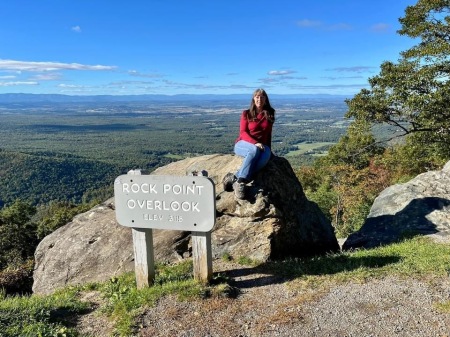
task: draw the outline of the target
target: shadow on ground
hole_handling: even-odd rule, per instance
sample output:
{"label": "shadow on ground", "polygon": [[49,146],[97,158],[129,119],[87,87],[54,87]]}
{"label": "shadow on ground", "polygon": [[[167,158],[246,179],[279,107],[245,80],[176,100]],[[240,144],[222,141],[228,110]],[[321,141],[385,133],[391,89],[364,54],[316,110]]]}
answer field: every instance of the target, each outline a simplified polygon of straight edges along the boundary
{"label": "shadow on ground", "polygon": [[246,267],[233,269],[222,273],[231,279],[230,285],[242,289],[281,283],[307,275],[330,275],[355,270],[361,268],[381,268],[387,265],[396,263],[400,261],[400,257],[394,255],[381,257],[377,255],[358,257],[350,256],[342,254],[305,259],[296,259],[284,261],[278,261],[270,262],[254,267]]}

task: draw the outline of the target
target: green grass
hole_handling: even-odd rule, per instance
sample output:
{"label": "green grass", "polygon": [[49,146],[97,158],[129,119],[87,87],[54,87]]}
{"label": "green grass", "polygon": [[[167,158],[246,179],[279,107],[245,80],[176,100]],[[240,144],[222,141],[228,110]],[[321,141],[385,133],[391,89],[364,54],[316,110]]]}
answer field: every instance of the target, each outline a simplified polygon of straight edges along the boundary
{"label": "green grass", "polygon": [[[302,142],[294,145],[297,147],[297,150],[291,151],[285,155],[287,156],[285,157],[300,155],[306,154],[319,155],[324,155],[328,152],[327,151],[322,149],[324,149],[336,143],[330,142]],[[315,151],[319,151],[322,153],[315,153]]]}
{"label": "green grass", "polygon": [[273,273],[282,276],[295,283],[314,287],[325,283],[362,282],[372,279],[393,275],[399,277],[412,277],[425,280],[435,278],[446,277],[450,271],[450,245],[435,243],[426,238],[416,237],[399,243],[367,250],[360,250],[306,259],[296,259],[285,261],[268,263],[267,268]]}
{"label": "green grass", "polygon": [[[129,336],[135,333],[137,318],[162,297],[170,295],[176,296],[181,301],[198,300],[214,296],[235,297],[239,292],[228,284],[230,281],[225,273],[216,275],[210,285],[201,284],[193,279],[192,260],[174,265],[157,265],[154,286],[142,289],[136,289],[134,273],[128,273],[103,283],[89,284],[78,287],[69,287],[62,291],[50,296],[7,297],[0,291],[0,337],[25,336],[78,336],[76,331],[67,323],[70,316],[80,315],[86,312],[88,304],[80,302],[79,298],[82,293],[95,290],[101,294],[103,302],[97,313],[107,316],[114,322],[116,336]],[[293,259],[257,265],[254,261],[241,257],[235,262],[252,266],[256,271],[279,276],[291,287],[313,290],[326,289],[333,285],[346,282],[366,282],[373,279],[391,276],[402,278],[414,278],[426,281],[438,280],[448,276],[450,269],[450,244],[438,244],[424,238],[414,238],[395,244],[368,250],[361,250],[305,259]],[[444,312],[450,312],[450,302],[434,303],[437,309]],[[222,261],[232,261],[228,256],[224,256]]]}
{"label": "green grass", "polygon": [[46,336],[63,337],[78,336],[76,330],[67,326],[69,326],[67,318],[75,314],[83,314],[88,308],[90,304],[81,302],[77,297],[77,292],[74,288],[70,289],[69,288],[61,292],[58,292],[50,296],[36,296],[6,297],[4,293],[0,293],[0,337],[11,337],[15,336],[26,337]]}

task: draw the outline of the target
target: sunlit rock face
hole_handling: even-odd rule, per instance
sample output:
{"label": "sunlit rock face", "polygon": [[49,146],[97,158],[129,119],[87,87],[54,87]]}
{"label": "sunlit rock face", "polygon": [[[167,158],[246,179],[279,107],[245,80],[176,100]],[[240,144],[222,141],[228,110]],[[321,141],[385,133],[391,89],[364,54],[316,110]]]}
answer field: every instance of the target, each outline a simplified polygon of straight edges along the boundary
{"label": "sunlit rock face", "polygon": [[[242,162],[242,158],[232,155],[207,155],[178,161],[157,169],[150,174],[182,176],[204,171],[215,184],[216,203],[216,216],[214,228],[211,233],[213,258],[220,258],[226,254],[233,257],[246,257],[264,262],[269,260],[316,255],[339,251],[339,245],[332,226],[316,204],[306,199],[303,190],[288,161],[284,158],[275,156],[247,187],[245,200],[236,199],[233,192],[223,191],[222,178],[229,172],[236,172]],[[113,197],[87,212],[79,215],[71,222],[57,230],[42,240],[35,253],[36,262],[33,291],[40,294],[52,293],[55,289],[68,285],[107,280],[111,277],[134,269],[133,247],[131,229],[117,224]],[[191,257],[191,233],[186,231],[162,230],[154,229],[153,234],[155,257],[156,262],[174,262]]]}
{"label": "sunlit rock face", "polygon": [[348,237],[343,246],[344,250],[360,248],[371,248],[397,242],[405,238],[420,235],[428,236],[438,241],[450,241],[450,162],[448,162],[442,170],[425,172],[406,183],[393,185],[387,188],[375,199],[368,216],[361,229]]}

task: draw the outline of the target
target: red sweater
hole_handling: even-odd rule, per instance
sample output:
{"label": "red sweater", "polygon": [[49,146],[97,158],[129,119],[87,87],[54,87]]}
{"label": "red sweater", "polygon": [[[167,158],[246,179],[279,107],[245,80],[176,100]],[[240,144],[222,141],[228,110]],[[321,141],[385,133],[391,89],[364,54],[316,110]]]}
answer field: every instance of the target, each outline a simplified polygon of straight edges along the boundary
{"label": "red sweater", "polygon": [[258,114],[256,119],[250,122],[247,117],[248,110],[244,110],[241,115],[240,122],[240,131],[239,136],[235,141],[243,140],[253,144],[261,143],[271,148],[272,129],[273,123],[267,120],[262,113]]}

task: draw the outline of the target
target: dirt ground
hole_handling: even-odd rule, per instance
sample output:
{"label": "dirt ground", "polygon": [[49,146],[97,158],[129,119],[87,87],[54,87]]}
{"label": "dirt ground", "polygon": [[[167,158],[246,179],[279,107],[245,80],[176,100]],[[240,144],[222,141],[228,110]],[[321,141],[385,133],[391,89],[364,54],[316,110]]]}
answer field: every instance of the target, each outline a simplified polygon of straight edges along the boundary
{"label": "dirt ground", "polygon": [[[450,300],[450,277],[430,280],[402,279],[394,277],[372,280],[366,283],[354,283],[331,285],[315,290],[302,286],[298,280],[285,281],[276,276],[255,272],[256,269],[227,263],[215,265],[215,272],[221,272],[232,280],[231,284],[239,291],[233,299],[229,297],[202,299],[187,302],[179,301],[173,296],[164,297],[153,307],[145,309],[138,321],[139,330],[136,335],[142,337],[204,337],[315,336],[349,337],[354,336],[403,336],[407,337],[445,336],[450,337],[450,314],[439,310],[439,304]],[[114,336],[112,322],[95,311],[79,318],[77,327],[84,336]],[[84,294],[84,299],[98,307],[101,303],[97,293]]]}

